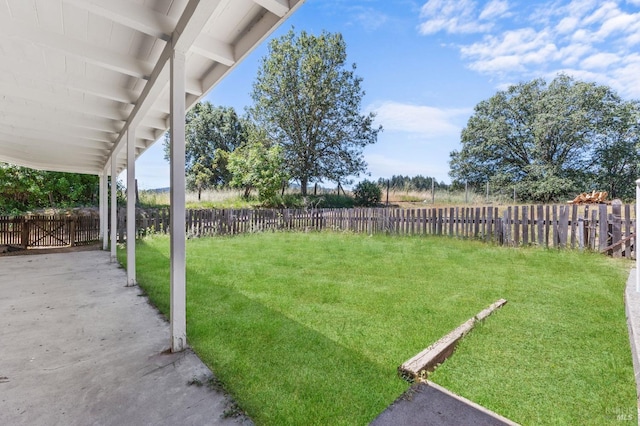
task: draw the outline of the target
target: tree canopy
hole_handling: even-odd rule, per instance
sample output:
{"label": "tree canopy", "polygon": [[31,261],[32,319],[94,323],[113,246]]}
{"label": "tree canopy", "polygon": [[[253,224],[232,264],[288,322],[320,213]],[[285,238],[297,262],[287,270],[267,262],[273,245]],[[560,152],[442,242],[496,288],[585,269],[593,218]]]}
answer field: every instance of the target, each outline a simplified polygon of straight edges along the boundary
{"label": "tree canopy", "polygon": [[365,146],[376,142],[378,133],[382,129],[373,127],[374,114],[361,115],[360,108],[364,92],[361,86],[362,79],[355,74],[355,63],[350,68],[346,67],[346,44],[341,35],[324,32],[317,37],[303,31],[297,36],[292,29],[284,36],[269,43],[269,53],[262,60],[252,92],[253,105],[249,110],[251,118],[266,131],[269,138],[281,146],[286,169],[291,178],[300,181],[303,195],[306,193],[308,183],[326,180],[340,183],[350,176],[357,176],[367,169],[362,153]]}
{"label": "tree canopy", "polygon": [[281,146],[271,143],[263,129],[259,129],[254,126],[248,126],[248,141],[228,155],[228,167],[232,175],[230,186],[244,189],[244,197],[249,198],[251,190],[257,189],[259,201],[265,201],[274,197],[282,186],[284,182],[288,182],[289,177],[283,167],[284,160]]}
{"label": "tree canopy", "polygon": [[[225,153],[231,152],[245,142],[247,138],[245,124],[232,107],[213,106],[209,101],[198,103],[186,113],[185,136],[185,157],[187,188],[193,191],[197,191],[200,197],[201,191],[205,189],[229,185],[232,177],[227,167]],[[170,145],[168,133],[164,140],[165,159],[169,161]]]}
{"label": "tree canopy", "polygon": [[638,125],[640,118],[639,104],[634,101],[624,101],[609,87],[593,83],[577,81],[567,75],[559,75],[548,84],[543,78],[515,85],[478,104],[461,135],[462,150],[450,153],[451,176],[456,180],[479,186],[489,181],[494,188],[515,188],[522,198],[546,202],[578,192],[594,189],[608,190],[613,197],[623,197],[634,188],[633,180],[640,160],[638,153]]}
{"label": "tree canopy", "polygon": [[94,205],[97,200],[99,176],[81,174],[41,171],[0,162],[0,214],[19,214],[31,209],[36,209],[50,207],[71,207],[83,205]]}

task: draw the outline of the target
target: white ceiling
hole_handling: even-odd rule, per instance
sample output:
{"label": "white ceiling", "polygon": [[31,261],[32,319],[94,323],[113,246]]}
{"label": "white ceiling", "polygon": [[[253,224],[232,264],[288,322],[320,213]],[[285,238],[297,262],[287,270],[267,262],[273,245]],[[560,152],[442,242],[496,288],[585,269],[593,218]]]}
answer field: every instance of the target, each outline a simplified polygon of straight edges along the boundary
{"label": "white ceiling", "polygon": [[129,125],[136,129],[136,152],[139,156],[165,132],[169,124],[169,56],[173,47],[186,52],[186,107],[198,101],[296,9],[303,0],[0,0],[0,161],[46,170],[101,174],[108,164],[111,153],[116,152],[118,173],[126,167],[125,133]]}

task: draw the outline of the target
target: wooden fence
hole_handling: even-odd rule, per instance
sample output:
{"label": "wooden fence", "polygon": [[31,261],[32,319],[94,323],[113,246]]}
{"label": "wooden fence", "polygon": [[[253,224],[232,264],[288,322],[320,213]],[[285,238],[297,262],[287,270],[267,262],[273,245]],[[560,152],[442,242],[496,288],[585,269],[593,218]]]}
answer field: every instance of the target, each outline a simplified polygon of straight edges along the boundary
{"label": "wooden fence", "polygon": [[99,231],[100,227],[99,218],[91,217],[41,216],[11,217],[0,215],[0,245],[10,245],[24,248],[37,247],[59,247],[85,245],[100,240]]}
{"label": "wooden fence", "polygon": [[[463,238],[472,238],[507,246],[534,245],[559,248],[585,249],[604,252],[616,257],[631,257],[635,255],[634,236],[635,222],[633,205],[614,204],[610,206],[601,205],[542,205],[495,207],[452,207],[412,209],[368,208],[348,209],[296,209],[262,210],[240,209],[188,210],[186,216],[186,232],[191,236],[223,235],[282,230],[320,231],[325,229],[369,234],[382,233],[405,235],[440,235]],[[169,211],[165,209],[153,210],[138,210],[136,227],[139,235],[150,233],[166,233],[170,227]],[[118,234],[122,242],[126,232],[124,209],[118,216]]]}

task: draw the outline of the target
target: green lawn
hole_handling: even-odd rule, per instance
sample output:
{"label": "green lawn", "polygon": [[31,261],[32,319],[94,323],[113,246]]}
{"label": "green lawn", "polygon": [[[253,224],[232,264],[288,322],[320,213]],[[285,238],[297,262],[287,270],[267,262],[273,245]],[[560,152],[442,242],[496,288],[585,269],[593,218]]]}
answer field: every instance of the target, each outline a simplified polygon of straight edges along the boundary
{"label": "green lawn", "polygon": [[[187,242],[187,314],[189,343],[247,413],[258,425],[311,424],[328,425],[367,424],[408,387],[396,374],[396,367],[501,297],[510,302],[467,336],[454,355],[432,375],[434,381],[521,424],[617,424],[617,413],[635,413],[635,384],[624,312],[623,291],[630,264],[594,254],[536,249],[512,249],[495,247],[476,242],[442,238],[394,237],[328,233],[266,233],[234,237],[193,239]],[[162,312],[169,314],[169,238],[155,237],[137,242],[138,281]]]}

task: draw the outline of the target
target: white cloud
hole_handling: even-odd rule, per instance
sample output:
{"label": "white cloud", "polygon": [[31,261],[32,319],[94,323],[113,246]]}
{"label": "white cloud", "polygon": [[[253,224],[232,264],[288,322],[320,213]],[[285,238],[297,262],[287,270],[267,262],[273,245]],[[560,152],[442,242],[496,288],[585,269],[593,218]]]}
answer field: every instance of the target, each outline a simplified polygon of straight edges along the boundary
{"label": "white cloud", "polygon": [[425,139],[436,139],[448,136],[458,137],[462,128],[457,124],[460,120],[469,116],[471,111],[467,109],[445,109],[422,105],[416,105],[396,102],[394,101],[386,101],[371,106],[367,109],[376,113],[376,122],[382,125],[385,130],[406,132],[416,134]]}
{"label": "white cloud", "polygon": [[358,7],[354,7],[352,13],[354,13],[355,19],[366,31],[373,31],[378,29],[388,22],[389,17],[385,14],[377,10],[372,8]]}
{"label": "white cloud", "polygon": [[406,175],[413,176],[420,175],[434,177],[440,181],[450,181],[448,174],[449,170],[448,155],[442,158],[426,157],[419,159],[408,160],[399,156],[395,158],[380,154],[367,154],[366,158],[368,169],[374,180],[381,178],[388,178],[394,175]]}
{"label": "white cloud", "polygon": [[493,23],[482,23],[478,21],[476,3],[470,0],[462,0],[454,2],[449,0],[430,0],[421,7],[421,18],[426,20],[419,26],[421,34],[431,34],[443,31],[453,34],[462,33],[472,33],[485,32],[491,29]]}
{"label": "white cloud", "polygon": [[620,61],[620,59],[617,55],[610,53],[600,52],[583,59],[581,63],[580,62],[581,67],[588,70],[593,69],[606,69],[611,65],[616,63]]}
{"label": "white cloud", "polygon": [[578,19],[574,17],[566,17],[561,20],[556,27],[556,31],[561,34],[564,34],[573,32],[579,23]]}
{"label": "white cloud", "polygon": [[522,72],[526,70],[526,65],[543,63],[557,55],[557,49],[546,32],[537,32],[529,27],[518,30],[506,32],[499,37],[487,36],[481,41],[461,48],[462,57],[472,59],[470,68],[480,72],[502,74],[510,72]]}
{"label": "white cloud", "polygon": [[480,20],[491,19],[498,17],[503,17],[508,10],[509,10],[509,6],[507,0],[491,0],[485,7],[480,14],[479,17]]}
{"label": "white cloud", "polygon": [[[555,75],[570,68],[574,77],[591,76],[590,80],[609,85],[625,97],[637,97],[640,90],[637,83],[638,63],[634,58],[640,44],[640,0],[547,0],[533,5],[525,0],[511,0],[509,5],[503,0],[492,0],[480,12],[476,2],[469,0],[454,2],[442,0],[431,0],[423,5],[421,32],[426,35],[442,31],[452,34],[485,32],[481,39],[465,37],[456,45],[470,69],[497,78],[496,87],[508,81],[536,78],[542,75]],[[500,26],[495,25],[490,19],[502,18]]]}

